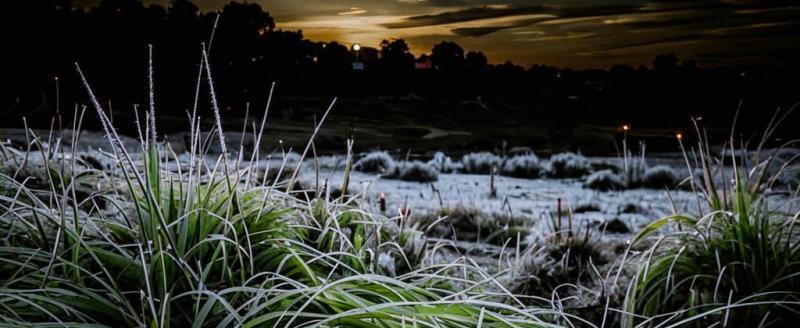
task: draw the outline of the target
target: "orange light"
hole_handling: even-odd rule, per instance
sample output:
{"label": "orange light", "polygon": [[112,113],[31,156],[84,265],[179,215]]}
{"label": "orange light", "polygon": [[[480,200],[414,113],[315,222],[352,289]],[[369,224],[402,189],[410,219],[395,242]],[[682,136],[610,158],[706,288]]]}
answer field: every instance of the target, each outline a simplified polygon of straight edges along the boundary
{"label": "orange light", "polygon": [[625,123],[622,127],[622,130],[625,131],[629,131],[631,129],[630,125],[626,124]]}
{"label": "orange light", "polygon": [[684,136],[683,135],[681,132],[677,132],[679,133],[675,133],[677,134],[675,135],[678,140],[682,140]]}

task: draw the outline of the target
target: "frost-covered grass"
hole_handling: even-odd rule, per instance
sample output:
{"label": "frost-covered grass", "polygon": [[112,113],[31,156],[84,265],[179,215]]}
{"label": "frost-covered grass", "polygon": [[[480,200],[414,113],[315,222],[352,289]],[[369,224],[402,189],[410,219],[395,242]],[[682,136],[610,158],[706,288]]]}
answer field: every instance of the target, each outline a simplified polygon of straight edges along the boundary
{"label": "frost-covered grass", "polygon": [[584,184],[588,188],[602,191],[623,190],[627,188],[627,182],[619,175],[610,170],[603,170],[592,173],[588,176]]}
{"label": "frost-covered grass", "polygon": [[588,174],[591,172],[591,165],[584,155],[569,152],[552,155],[549,161],[550,168],[549,169],[548,175],[555,178],[578,178]]}
{"label": "frost-covered grass", "polygon": [[[798,196],[783,192],[776,203],[772,186],[780,177],[765,174],[774,167],[754,154],[751,162],[732,167],[718,166],[731,160],[713,159],[706,139],[687,155],[687,169],[697,162],[702,173],[691,178],[697,193],[644,190],[594,191],[576,179],[593,171],[585,156],[568,153],[550,158],[551,176],[571,179],[522,179],[487,175],[492,166],[502,170],[503,159],[489,153],[470,154],[461,161],[467,174],[438,173],[434,164],[395,162],[385,153],[369,154],[354,164],[349,142],[346,156],[309,160],[314,139],[330,109],[326,110],[303,152],[268,156],[261,151],[261,138],[267,115],[254,124],[261,127],[251,140],[254,151],[245,153],[225,138],[206,52],[199,75],[207,80],[215,128],[205,139],[195,110],[189,118],[189,146],[186,153],[176,155],[169,143],[157,140],[153,94],[143,118],[136,112],[140,144],[132,145],[119,136],[85,80],[92,108],[105,130],[105,152],[69,149],[60,140],[28,133],[29,142],[21,147],[0,143],[0,326],[80,327],[568,327],[731,326],[788,326],[798,318],[800,245]],[[381,179],[379,174],[388,169],[415,182]],[[522,154],[512,167],[528,170],[534,158]],[[208,154],[206,142],[219,143],[219,154]],[[436,182],[421,184],[422,175],[439,176]],[[80,134],[72,133],[68,144],[78,145]],[[490,198],[489,183],[498,191]],[[448,163],[442,154],[434,163]],[[80,119],[72,130],[81,131]]]}
{"label": "frost-covered grass", "polygon": [[[789,326],[800,317],[800,291],[800,234],[796,228],[800,222],[797,194],[778,202],[766,192],[776,177],[767,176],[772,157],[760,157],[761,145],[753,157],[729,158],[714,158],[704,133],[698,129],[699,141],[695,159],[703,171],[698,207],[703,200],[707,208],[700,207],[694,214],[678,213],[655,221],[640,232],[633,244],[646,239],[666,225],[682,227],[676,232],[656,237],[660,241],[647,248],[643,255],[648,258],[634,277],[634,288],[628,290],[626,311],[642,314],[642,318],[625,318],[623,323],[645,325],[666,320],[677,325],[689,323],[704,326],[733,324],[739,326]],[[714,172],[721,169],[729,170],[733,175],[731,182],[716,183]],[[771,137],[772,123],[779,124],[788,114],[775,118],[763,136],[760,145]],[[726,169],[718,164],[730,162],[732,167]],[[752,168],[751,170],[739,170],[740,166]],[[669,317],[660,314],[671,313]]]}
{"label": "frost-covered grass", "polygon": [[392,168],[395,164],[394,159],[386,152],[380,151],[372,152],[366,155],[360,159],[353,165],[353,169],[357,171],[369,173],[381,173],[386,171]]}
{"label": "frost-covered grass", "polygon": [[[664,287],[667,280],[643,280],[637,273],[647,262],[655,279],[659,268],[678,247],[663,243],[648,256],[626,253],[626,229],[640,230],[631,217],[655,217],[659,211],[624,205],[629,203],[671,206],[667,198],[631,200],[634,195],[664,194],[658,191],[630,190],[593,195],[581,189],[582,182],[498,177],[499,198],[489,200],[480,184],[489,183],[486,175],[441,174],[434,187],[441,195],[444,207],[425,215],[424,200],[439,209],[439,199],[428,184],[377,179],[366,189],[357,188],[370,176],[354,173],[350,197],[310,199],[296,187],[298,192],[286,191],[295,167],[278,154],[268,165],[281,179],[258,175],[265,163],[231,163],[228,175],[224,174],[222,157],[214,156],[217,167],[208,167],[208,154],[172,155],[165,144],[153,144],[156,150],[132,155],[130,163],[119,149],[116,154],[89,153],[74,157],[45,146],[45,154],[4,147],[3,181],[14,188],[5,188],[0,202],[7,211],[0,221],[4,259],[25,256],[27,262],[4,262],[2,281],[10,281],[12,299],[3,300],[3,315],[13,324],[70,322],[132,327],[152,321],[205,326],[223,323],[340,326],[347,322],[374,323],[394,317],[401,324],[404,311],[430,310],[437,314],[415,316],[417,321],[449,326],[453,322],[475,324],[491,313],[500,327],[505,319],[521,326],[537,324],[525,311],[538,311],[537,319],[553,323],[589,321],[588,326],[600,326],[605,315],[608,323],[639,322],[673,313],[684,319],[707,323],[723,319],[718,315],[697,319],[669,295],[644,294]],[[543,227],[524,206],[542,197],[541,208],[554,216],[556,195],[564,197],[562,232],[557,238],[551,218]],[[383,216],[373,207],[376,192],[389,192],[389,215],[406,205],[411,216]],[[467,295],[482,302],[444,301],[473,284]],[[649,252],[649,240],[643,232],[633,246]],[[688,212],[687,194],[677,192],[671,196]],[[689,277],[714,268],[697,267],[697,274],[674,270],[673,277]],[[330,189],[343,182],[322,170]],[[791,248],[796,239],[787,235],[776,240]],[[704,308],[717,309],[713,299],[699,298]],[[380,310],[366,316],[360,310],[365,303]],[[625,288],[631,278],[639,286],[634,294]],[[345,159],[319,159],[334,162],[341,173]],[[314,165],[305,165],[303,177],[313,176]],[[689,250],[703,247],[678,238]],[[140,303],[124,296],[129,294],[144,295]],[[54,212],[49,209],[51,199],[63,210]],[[276,296],[292,302],[271,304]],[[262,305],[254,309],[246,308],[247,301]],[[486,282],[486,275],[497,275],[496,282]],[[732,252],[724,242],[719,252]],[[28,168],[16,170],[27,158]],[[87,304],[92,307],[74,305],[74,299]],[[700,256],[683,250],[680,256]],[[712,263],[708,257],[691,260]],[[793,312],[771,310],[784,316]],[[665,300],[656,306],[649,299]],[[605,306],[620,312],[605,313]],[[767,294],[756,298],[776,300]],[[93,186],[91,194],[81,185]],[[287,311],[287,316],[269,316]],[[779,253],[790,260],[794,255]]]}
{"label": "frost-covered grass", "polygon": [[787,167],[783,172],[780,173],[779,177],[779,181],[783,184],[791,189],[795,190],[800,188],[800,165],[795,165]]}
{"label": "frost-covered grass", "polygon": [[403,161],[401,162],[397,162],[382,175],[380,176],[386,179],[392,179],[416,182],[433,182],[438,180],[438,171],[429,165],[429,164],[418,161]]}
{"label": "frost-covered grass", "polygon": [[[7,185],[0,197],[0,321],[7,326],[139,327],[230,326],[253,327],[401,327],[410,323],[422,327],[503,326],[538,327],[542,321],[570,320],[563,313],[541,307],[541,311],[509,305],[504,299],[514,298],[495,281],[487,280],[485,270],[463,258],[444,263],[425,262],[430,248],[421,233],[404,224],[402,217],[386,217],[361,210],[357,194],[337,199],[306,199],[304,192],[294,192],[298,170],[286,172],[287,181],[267,183],[252,177],[261,154],[227,154],[224,136],[218,119],[215,138],[222,151],[213,165],[208,165],[208,154],[201,151],[199,131],[193,131],[189,153],[178,157],[167,144],[157,142],[152,107],[143,120],[141,145],[130,150],[124,145],[86,83],[94,110],[105,129],[113,167],[104,171],[82,165],[70,150],[31,135],[31,150],[3,147],[2,157],[11,167],[0,175]],[[18,175],[36,152],[41,153],[41,160],[30,176]],[[94,193],[78,197],[78,180],[91,181]],[[217,110],[209,66],[204,60],[214,114]],[[194,129],[200,122],[193,114],[188,125]],[[44,183],[30,185],[32,175]]]}
{"label": "frost-covered grass", "polygon": [[667,165],[658,165],[646,169],[641,184],[645,187],[657,189],[672,189],[682,180],[677,170]]}
{"label": "frost-covered grass", "polygon": [[431,160],[426,163],[441,173],[454,173],[460,171],[463,167],[460,162],[454,162],[450,157],[446,155],[442,152],[436,152]]}
{"label": "frost-covered grass", "polygon": [[543,174],[544,170],[537,156],[531,153],[531,154],[515,156],[506,160],[502,167],[501,172],[502,175],[521,178],[538,178]]}
{"label": "frost-covered grass", "polygon": [[501,157],[489,152],[480,152],[476,153],[471,153],[463,156],[461,162],[463,172],[469,174],[490,174],[492,167],[499,170],[503,161]]}

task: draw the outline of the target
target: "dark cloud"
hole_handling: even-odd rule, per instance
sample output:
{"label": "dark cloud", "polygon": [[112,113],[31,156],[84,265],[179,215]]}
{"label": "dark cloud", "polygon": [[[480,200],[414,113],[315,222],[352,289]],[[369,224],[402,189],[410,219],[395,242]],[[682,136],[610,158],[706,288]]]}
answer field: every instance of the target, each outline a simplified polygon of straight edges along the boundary
{"label": "dark cloud", "polygon": [[600,16],[618,14],[632,13],[640,10],[640,6],[628,5],[590,6],[568,7],[549,5],[536,5],[532,6],[488,6],[474,7],[430,15],[421,15],[408,17],[398,22],[383,24],[388,28],[403,28],[429,26],[472,21],[495,18],[540,14],[553,16],[549,19],[564,18],[570,18]]}
{"label": "dark cloud", "polygon": [[533,14],[546,14],[553,10],[545,6],[540,5],[536,6],[504,8],[482,7],[477,7],[431,15],[423,15],[408,17],[398,22],[383,24],[388,28],[404,28],[428,26],[471,21],[484,19]]}
{"label": "dark cloud", "polygon": [[468,37],[479,37],[483,36],[505,29],[510,28],[510,26],[490,26],[486,27],[482,27],[462,28],[455,28],[452,30],[456,35]]}

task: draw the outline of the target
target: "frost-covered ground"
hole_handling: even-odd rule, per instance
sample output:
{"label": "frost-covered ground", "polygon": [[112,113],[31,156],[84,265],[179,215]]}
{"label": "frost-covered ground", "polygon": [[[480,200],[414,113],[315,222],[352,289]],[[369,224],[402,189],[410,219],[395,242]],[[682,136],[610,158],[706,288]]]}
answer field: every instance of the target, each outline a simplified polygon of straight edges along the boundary
{"label": "frost-covered ground", "polygon": [[[533,227],[544,221],[547,216],[557,211],[557,200],[561,197],[564,218],[572,207],[574,224],[597,224],[608,220],[619,219],[628,224],[630,229],[634,231],[653,220],[673,213],[666,190],[639,189],[603,192],[584,188],[581,179],[526,179],[495,176],[496,197],[490,195],[490,177],[486,175],[458,174],[440,174],[437,182],[423,183],[383,179],[377,174],[368,174],[353,172],[350,177],[352,190],[360,194],[370,210],[379,211],[379,199],[381,194],[385,195],[387,216],[396,216],[401,208],[409,207],[412,215],[437,212],[443,208],[463,207],[476,209],[487,214],[499,214],[512,217]],[[693,205],[691,193],[682,191],[669,191],[678,211],[687,211]],[[321,170],[320,175],[323,186],[326,179],[331,186],[340,186],[344,176],[343,172]],[[315,186],[315,171],[304,166],[301,177],[304,186]]]}

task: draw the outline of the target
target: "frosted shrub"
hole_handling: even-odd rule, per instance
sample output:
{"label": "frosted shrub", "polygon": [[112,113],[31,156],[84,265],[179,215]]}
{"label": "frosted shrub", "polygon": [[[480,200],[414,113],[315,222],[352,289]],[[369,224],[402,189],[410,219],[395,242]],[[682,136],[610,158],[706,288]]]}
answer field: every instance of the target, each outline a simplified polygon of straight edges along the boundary
{"label": "frosted shrub", "polygon": [[433,168],[425,163],[418,161],[404,162],[396,162],[392,167],[383,174],[381,178],[417,182],[432,182],[438,180],[438,172]]}
{"label": "frosted shrub", "polygon": [[353,169],[357,171],[369,173],[380,173],[384,172],[388,170],[393,166],[395,162],[389,154],[385,152],[372,152],[359,160],[354,164]]}
{"label": "frosted shrub", "polygon": [[646,169],[642,181],[642,186],[644,187],[657,189],[666,187],[671,188],[678,184],[681,179],[677,171],[673,168],[666,165],[658,165],[653,167]]}
{"label": "frosted shrub", "polygon": [[595,172],[588,176],[585,182],[584,186],[591,189],[603,191],[617,190],[621,190],[626,189],[627,185],[624,179],[617,174],[610,170],[604,170]]}
{"label": "frosted shrub", "polygon": [[335,170],[344,169],[346,165],[346,160],[347,160],[345,156],[335,155],[330,156],[323,156],[318,158],[320,167],[327,170]]}
{"label": "frosted shrub", "polygon": [[509,159],[503,165],[501,172],[502,175],[521,178],[538,178],[542,172],[542,166],[538,157],[532,154],[527,155],[516,156]]}
{"label": "frosted shrub", "polygon": [[613,171],[615,173],[622,173],[623,169],[621,161],[614,159],[608,160],[600,160],[592,162],[590,164],[592,171],[596,171],[609,170]]}
{"label": "frosted shrub", "polygon": [[301,159],[301,155],[299,153],[295,152],[291,151],[293,152],[288,152],[284,154],[278,154],[276,157],[282,161],[284,160],[288,163],[295,164],[299,163]]}
{"label": "frosted shrub", "polygon": [[800,184],[800,165],[795,165],[788,167],[782,171],[779,177],[779,182],[788,187],[792,189],[796,189]]}
{"label": "frosted shrub", "polygon": [[582,155],[568,152],[551,156],[550,161],[550,176],[557,178],[576,178],[581,177],[587,174],[592,170],[589,161]]}
{"label": "frosted shrub", "polygon": [[491,168],[493,166],[500,168],[503,160],[498,156],[489,152],[481,152],[477,153],[470,153],[462,157],[463,172],[470,174],[490,174]]}
{"label": "frosted shrub", "polygon": [[445,155],[443,152],[436,152],[431,160],[426,163],[430,166],[437,170],[441,173],[450,173],[457,172],[461,167],[460,163],[454,163],[450,157]]}

